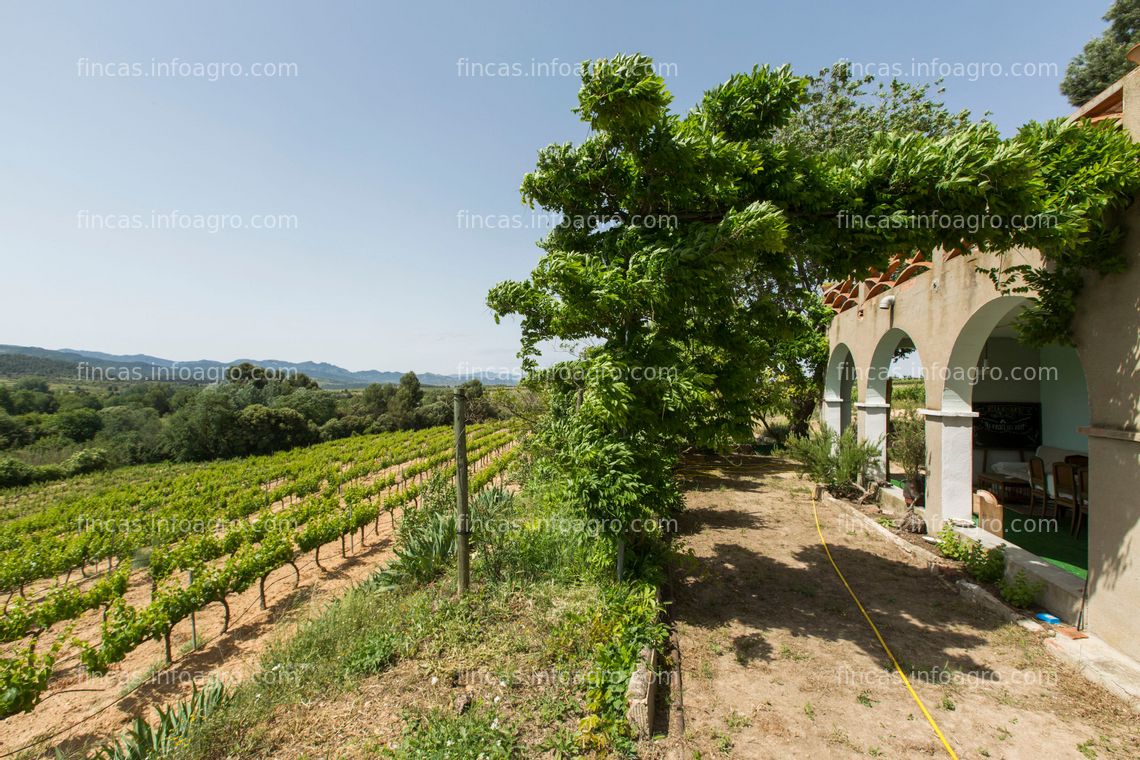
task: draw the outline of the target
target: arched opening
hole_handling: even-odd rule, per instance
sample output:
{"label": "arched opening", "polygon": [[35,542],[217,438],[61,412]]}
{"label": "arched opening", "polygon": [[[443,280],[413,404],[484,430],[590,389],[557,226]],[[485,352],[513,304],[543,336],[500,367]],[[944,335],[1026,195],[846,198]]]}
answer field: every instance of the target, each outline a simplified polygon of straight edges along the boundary
{"label": "arched opening", "polygon": [[[1081,429],[1089,427],[1089,399],[1084,371],[1076,350],[1065,345],[1029,346],[1019,342],[1015,322],[1029,301],[1019,297],[1004,297],[988,303],[970,318],[956,341],[945,374],[941,414],[942,518],[976,519],[987,530],[1082,578],[1087,577],[1088,555],[1087,545],[1088,441]],[[978,487],[993,493],[1000,505],[997,516],[972,516],[972,493]]]}
{"label": "arched opening", "polygon": [[838,344],[832,352],[826,372],[821,417],[822,423],[841,434],[851,427],[856,373],[855,365],[850,349],[844,344]]}
{"label": "arched opening", "polygon": [[857,405],[860,412],[860,429],[865,440],[876,443],[880,448],[879,476],[911,491],[911,498],[920,499],[922,492],[922,474],[906,454],[900,451],[899,461],[892,464],[890,453],[897,433],[899,439],[912,431],[907,426],[925,404],[926,387],[921,357],[913,340],[905,331],[893,327],[879,339],[868,370],[866,399]]}

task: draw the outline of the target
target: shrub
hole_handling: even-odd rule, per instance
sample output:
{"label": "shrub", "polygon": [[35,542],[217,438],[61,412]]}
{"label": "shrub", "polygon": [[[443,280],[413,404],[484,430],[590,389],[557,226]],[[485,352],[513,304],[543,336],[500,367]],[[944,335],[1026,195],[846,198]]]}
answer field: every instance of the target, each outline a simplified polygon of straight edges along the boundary
{"label": "shrub", "polygon": [[67,475],[74,475],[92,472],[99,470],[106,469],[111,465],[107,452],[103,449],[97,448],[91,448],[78,451],[63,462],[62,466]]}
{"label": "shrub", "polygon": [[949,522],[945,522],[937,535],[938,542],[937,545],[941,553],[948,558],[960,561],[964,559],[966,551],[965,543],[966,539],[962,538],[953,528]]}
{"label": "shrub", "polygon": [[946,522],[938,534],[938,547],[943,556],[963,562],[967,573],[981,582],[990,583],[999,583],[1004,575],[1005,567],[1005,558],[1003,548],[985,549],[980,542],[959,536],[950,524]]}
{"label": "shrub", "polygon": [[321,441],[329,441],[364,433],[371,423],[367,418],[352,416],[331,419],[319,428],[319,436]]}
{"label": "shrub", "polygon": [[906,409],[903,414],[891,420],[892,429],[888,442],[889,458],[903,468],[908,484],[911,488],[913,498],[916,504],[921,496],[918,487],[920,472],[926,461],[925,432],[925,422],[914,410]]}
{"label": "shrub", "polygon": [[1005,563],[1004,551],[1000,547],[988,550],[984,549],[980,543],[975,542],[965,561],[966,570],[979,581],[987,583],[998,583],[1004,577]]}
{"label": "shrub", "polygon": [[15,448],[31,441],[31,437],[26,430],[25,423],[21,418],[10,416],[0,408],[0,449]]}
{"label": "shrub", "polygon": [[1014,607],[1026,608],[1033,604],[1037,596],[1045,586],[1040,582],[1030,582],[1023,570],[1019,570],[1011,582],[1002,581],[998,583],[999,590],[1003,599]]}
{"label": "shrub", "polygon": [[420,507],[406,507],[398,529],[394,552],[396,556],[385,568],[374,575],[368,582],[371,589],[385,591],[409,584],[430,582],[448,566],[455,552],[456,525],[454,512],[455,491],[446,478],[437,473],[425,486]]}
{"label": "shrub", "polygon": [[589,537],[574,529],[578,524],[570,515],[560,511],[543,511],[543,506],[530,496],[517,498],[502,489],[492,488],[484,491],[472,500],[471,509],[475,570],[484,578],[493,583],[518,581],[531,582],[547,578],[569,579],[581,573]]}
{"label": "shrub", "polygon": [[765,430],[764,436],[774,442],[778,446],[784,446],[790,434],[791,428],[790,423],[785,421],[775,422],[765,422],[764,426]]}
{"label": "shrub", "polygon": [[869,478],[873,463],[877,461],[879,454],[878,448],[873,442],[860,441],[856,439],[854,430],[850,428],[839,435],[825,425],[805,437],[790,437],[787,442],[787,453],[794,460],[804,466],[806,475],[814,481],[823,485],[831,493],[838,496],[846,496],[857,492],[856,483]]}
{"label": "shrub", "polygon": [[103,420],[95,410],[86,408],[62,411],[49,418],[48,425],[49,429],[79,444],[94,437],[103,427]]}
{"label": "shrub", "polygon": [[94,753],[91,760],[140,760],[144,758],[164,756],[177,746],[179,741],[193,730],[196,724],[224,706],[229,698],[222,683],[218,681],[213,681],[202,689],[193,684],[191,696],[187,700],[165,708],[157,707],[158,720],[153,727],[142,717],[136,718],[132,727],[119,739],[102,747]]}
{"label": "shrub", "polygon": [[0,487],[10,487],[29,484],[36,480],[36,473],[34,468],[19,461],[11,458],[1,458],[0,463]]}
{"label": "shrub", "polygon": [[626,719],[626,689],[643,649],[660,649],[669,634],[661,619],[661,606],[657,599],[655,586],[639,582],[603,587],[602,604],[588,614],[570,613],[552,632],[548,645],[557,658],[587,657],[590,661],[586,692],[586,706],[590,714],[580,722],[582,749],[599,751],[610,745],[620,757],[629,754],[633,746],[629,724]]}

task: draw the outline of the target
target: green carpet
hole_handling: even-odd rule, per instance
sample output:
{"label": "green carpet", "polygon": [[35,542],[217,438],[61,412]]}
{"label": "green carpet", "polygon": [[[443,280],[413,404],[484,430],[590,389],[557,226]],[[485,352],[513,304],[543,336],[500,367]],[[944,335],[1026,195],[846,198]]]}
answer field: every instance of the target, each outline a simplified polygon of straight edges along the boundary
{"label": "green carpet", "polygon": [[1087,524],[1083,526],[1079,535],[1075,537],[1070,534],[1070,517],[1066,514],[1056,518],[1055,524],[1050,521],[1054,518],[1028,518],[1025,513],[1020,513],[1006,506],[1004,521],[1004,539],[1083,579],[1087,579],[1088,557],[1088,547]]}

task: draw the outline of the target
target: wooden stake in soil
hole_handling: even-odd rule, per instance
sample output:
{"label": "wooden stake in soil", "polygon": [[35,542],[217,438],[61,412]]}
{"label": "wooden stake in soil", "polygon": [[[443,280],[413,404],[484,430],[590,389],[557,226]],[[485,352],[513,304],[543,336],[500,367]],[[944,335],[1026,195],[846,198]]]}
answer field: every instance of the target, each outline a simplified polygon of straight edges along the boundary
{"label": "wooden stake in soil", "polygon": [[[196,618],[195,611],[191,610],[190,616],[191,628],[191,642],[192,650],[196,650],[198,647],[198,642],[196,626]],[[189,584],[193,585],[193,571],[192,568],[189,572]]]}
{"label": "wooden stake in soil", "polygon": [[454,393],[454,429],[456,457],[457,522],[456,527],[458,583],[458,592],[461,597],[467,592],[469,584],[469,537],[470,531],[468,509],[468,482],[466,436],[466,401],[463,389],[456,389]]}

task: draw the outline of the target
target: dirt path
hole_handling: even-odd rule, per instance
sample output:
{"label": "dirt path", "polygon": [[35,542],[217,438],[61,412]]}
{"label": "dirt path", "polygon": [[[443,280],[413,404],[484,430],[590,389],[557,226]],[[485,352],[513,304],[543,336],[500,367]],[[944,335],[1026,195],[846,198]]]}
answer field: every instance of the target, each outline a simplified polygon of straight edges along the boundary
{"label": "dirt path", "polygon": [[[692,462],[686,510],[681,519],[682,546],[692,552],[675,571],[673,615],[681,653],[686,757],[797,758],[876,756],[897,758],[949,756],[908,693],[826,558],[816,531],[808,485],[778,460],[757,457]],[[1050,655],[1036,635],[960,598],[949,585],[885,541],[867,533],[843,513],[820,504],[818,517],[834,558],[901,663],[921,698],[960,758],[1140,758],[1140,732],[1130,708]]]}

